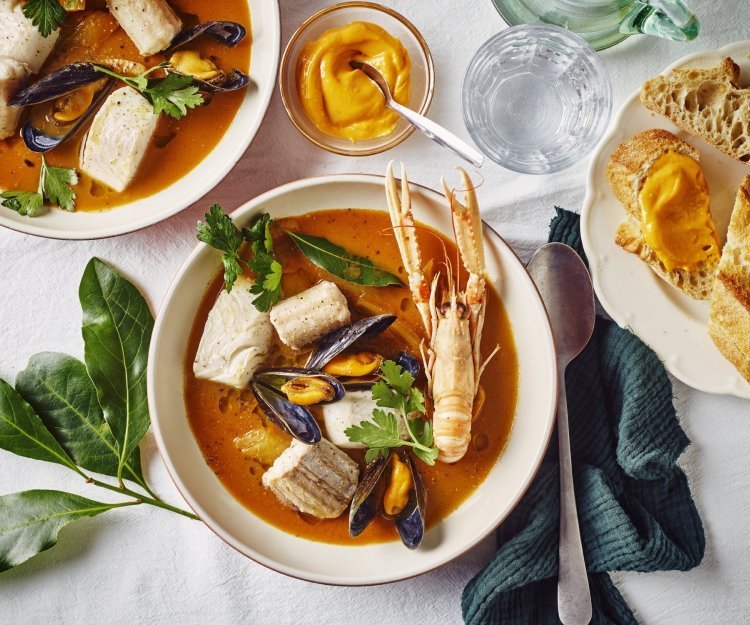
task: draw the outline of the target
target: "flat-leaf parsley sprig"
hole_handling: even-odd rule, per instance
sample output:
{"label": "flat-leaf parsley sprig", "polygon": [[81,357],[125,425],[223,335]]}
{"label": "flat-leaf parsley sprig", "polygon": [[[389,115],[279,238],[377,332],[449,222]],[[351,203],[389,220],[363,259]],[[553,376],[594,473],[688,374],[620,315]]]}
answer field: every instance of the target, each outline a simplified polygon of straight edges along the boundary
{"label": "flat-leaf parsley sprig", "polygon": [[[282,265],[275,257],[271,227],[272,221],[267,213],[262,214],[255,219],[250,228],[240,230],[218,204],[214,204],[205,216],[205,222],[199,222],[197,226],[197,239],[221,251],[224,268],[225,288],[227,292],[231,291],[238,277],[243,274],[243,264],[247,266],[255,276],[255,283],[250,290],[258,296],[252,302],[259,311],[266,312],[282,298],[281,281],[283,273]],[[245,241],[251,244],[252,256],[246,260],[240,256],[240,249]]]}
{"label": "flat-leaf parsley sprig", "polygon": [[0,204],[17,212],[23,216],[34,217],[42,213],[45,199],[65,210],[71,212],[75,210],[76,193],[70,188],[78,183],[78,175],[74,169],[53,167],[47,165],[44,155],[42,155],[41,168],[37,191],[33,192],[27,191],[5,191],[0,194]]}
{"label": "flat-leaf parsley sprig", "polygon": [[[434,465],[439,453],[434,444],[432,426],[431,422],[424,418],[426,410],[424,396],[420,390],[414,386],[415,378],[394,361],[388,360],[382,364],[379,373],[380,380],[372,387],[372,396],[379,408],[389,408],[396,413],[378,409],[373,410],[373,421],[362,421],[359,425],[346,428],[345,433],[350,441],[364,443],[368,448],[365,459],[368,463],[380,456],[386,457],[391,449],[404,446],[411,447],[415,455],[428,465]],[[409,436],[409,440],[401,439],[397,415],[403,418]]]}
{"label": "flat-leaf parsley sprig", "polygon": [[42,35],[46,38],[63,25],[67,17],[67,13],[64,7],[60,4],[59,0],[28,0],[22,9],[25,17],[29,19]]}
{"label": "flat-leaf parsley sprig", "polygon": [[144,71],[136,76],[127,76],[116,72],[100,65],[94,65],[95,70],[120,80],[143,94],[153,106],[156,114],[163,112],[179,120],[186,114],[188,109],[194,108],[204,103],[204,99],[191,77],[172,73],[168,73],[165,78],[155,80],[148,77],[151,73],[168,67],[169,63],[162,63]]}

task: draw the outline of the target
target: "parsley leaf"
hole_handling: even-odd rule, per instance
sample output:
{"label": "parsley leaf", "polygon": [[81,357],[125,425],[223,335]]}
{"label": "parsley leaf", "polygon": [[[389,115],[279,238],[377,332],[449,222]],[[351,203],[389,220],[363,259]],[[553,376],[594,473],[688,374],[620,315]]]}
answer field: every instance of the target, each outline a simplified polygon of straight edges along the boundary
{"label": "parsley leaf", "polygon": [[34,217],[42,213],[45,199],[65,210],[74,211],[76,195],[71,186],[78,184],[78,176],[74,169],[52,167],[47,165],[44,155],[42,155],[41,168],[37,192],[19,191],[7,191],[0,193],[0,204],[15,211],[24,216]]}
{"label": "parsley leaf", "polygon": [[163,112],[179,120],[191,109],[204,103],[204,99],[198,88],[191,77],[170,73],[163,79],[151,80],[147,76],[156,70],[165,69],[169,64],[162,63],[148,69],[136,76],[126,76],[113,71],[105,67],[94,65],[96,70],[120,80],[143,94],[152,105],[156,114]]}
{"label": "parsley leaf", "polygon": [[376,459],[381,456],[384,458],[386,458],[391,448],[371,448],[366,451],[365,457],[365,462],[368,464]]}
{"label": "parsley leaf", "polygon": [[65,10],[57,0],[28,0],[22,9],[24,16],[30,20],[33,24],[45,38],[49,36],[62,25],[65,21],[67,14]]}
{"label": "parsley leaf", "polygon": [[223,252],[222,260],[224,267],[225,287],[229,293],[237,279],[244,272],[240,264],[239,250],[243,241],[242,235],[230,218],[222,209],[219,204],[213,204],[205,216],[205,223],[198,222],[197,229],[197,239]]}
{"label": "parsley leaf", "polygon": [[243,235],[246,240],[251,243],[253,252],[256,254],[264,250],[270,253],[273,251],[273,240],[271,235],[270,226],[271,220],[269,214],[263,213],[255,220],[250,229],[243,229]]}
{"label": "parsley leaf", "polygon": [[45,197],[52,203],[67,211],[72,212],[75,208],[76,193],[70,187],[78,183],[78,176],[74,169],[53,167],[47,166],[46,162],[43,157],[42,163],[43,187]]}
{"label": "parsley leaf", "polygon": [[[205,223],[199,222],[197,228],[197,239],[223,252],[222,259],[224,266],[225,289],[230,292],[237,279],[243,272],[242,264],[246,265],[255,275],[255,284],[250,288],[250,292],[258,296],[252,302],[259,311],[266,312],[282,298],[281,283],[283,275],[283,267],[273,255],[274,249],[270,227],[272,222],[268,214],[261,214],[251,225],[250,229],[239,230],[218,204],[214,204],[205,216]],[[241,257],[239,252],[245,239],[250,243],[254,255],[248,260]]]}
{"label": "parsley leaf", "polygon": [[194,108],[202,104],[204,100],[197,87],[193,85],[193,78],[170,73],[168,76],[143,90],[144,95],[150,100],[157,114],[163,111],[176,119],[180,119],[186,114],[188,109]]}
{"label": "parsley leaf", "polygon": [[258,253],[251,259],[247,263],[250,268],[256,275],[257,281],[250,290],[252,293],[260,295],[252,301],[257,309],[262,312],[268,312],[272,306],[280,300],[282,295],[281,288],[281,281],[283,274],[283,266],[270,255],[265,253]]}
{"label": "parsley leaf", "polygon": [[271,221],[269,214],[262,213],[253,223],[249,229],[243,229],[242,235],[251,245],[253,256],[247,263],[249,267],[257,276],[257,283],[251,288],[251,292],[259,295],[253,302],[258,310],[266,312],[281,299],[281,281],[283,274],[283,269],[281,265],[273,256],[273,241],[270,227]]}
{"label": "parsley leaf", "polygon": [[41,213],[43,209],[43,196],[37,192],[15,191],[5,191],[0,196],[1,199],[0,204],[6,207],[16,211],[23,216],[34,217]]}
{"label": "parsley leaf", "polygon": [[373,417],[372,421],[362,421],[359,426],[352,426],[345,431],[350,441],[363,443],[372,448],[388,449],[401,446],[404,442],[400,437],[397,416],[393,413],[378,409],[373,410]]}
{"label": "parsley leaf", "polygon": [[242,235],[228,215],[223,210],[219,204],[213,204],[205,216],[205,223],[198,222],[197,231],[197,238],[210,246],[229,254],[236,255],[238,250],[242,243],[243,239]]}
{"label": "parsley leaf", "polygon": [[[365,458],[368,463],[381,455],[385,457],[390,449],[403,446],[410,446],[417,457],[428,465],[434,465],[439,453],[434,445],[432,424],[424,418],[425,410],[424,396],[419,389],[414,387],[414,377],[395,362],[390,360],[384,362],[379,371],[380,379],[372,388],[372,396],[379,408],[373,411],[372,421],[362,421],[359,425],[346,428],[345,433],[350,441],[362,443],[370,448]],[[402,439],[399,431],[397,413],[404,419],[409,436],[409,440]],[[396,411],[397,414],[380,409],[388,408]]]}

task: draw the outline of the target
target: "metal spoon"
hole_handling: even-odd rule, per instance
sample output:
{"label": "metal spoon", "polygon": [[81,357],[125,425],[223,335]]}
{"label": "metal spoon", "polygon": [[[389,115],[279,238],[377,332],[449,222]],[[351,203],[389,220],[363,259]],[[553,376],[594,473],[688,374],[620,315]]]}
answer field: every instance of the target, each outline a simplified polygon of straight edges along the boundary
{"label": "metal spoon", "polygon": [[548,312],[556,346],[559,387],[557,411],[558,440],[560,464],[560,514],[558,604],[559,617],[564,625],[587,625],[592,617],[592,606],[582,546],[574,492],[565,381],[565,368],[584,348],[592,336],[595,318],[595,305],[590,276],[584,263],[573,249],[560,243],[550,243],[540,248],[527,266],[527,270],[536,284]]}
{"label": "metal spoon", "polygon": [[388,83],[383,76],[375,67],[363,62],[353,60],[349,62],[351,68],[361,70],[379,87],[385,98],[386,106],[394,111],[413,125],[429,138],[441,145],[450,149],[476,167],[481,167],[484,157],[480,152],[470,146],[458,137],[441,126],[416,112],[400,104],[393,99]]}

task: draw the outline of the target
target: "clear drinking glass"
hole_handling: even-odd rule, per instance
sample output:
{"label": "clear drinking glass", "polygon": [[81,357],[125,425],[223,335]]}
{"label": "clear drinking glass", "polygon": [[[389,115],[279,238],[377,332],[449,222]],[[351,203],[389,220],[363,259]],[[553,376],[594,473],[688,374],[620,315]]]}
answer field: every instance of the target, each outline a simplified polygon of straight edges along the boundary
{"label": "clear drinking glass", "polygon": [[596,144],[605,131],[611,113],[612,95],[611,83],[602,61],[580,36],[561,28],[542,25],[511,27],[488,40],[478,51],[470,63],[464,78],[462,100],[464,118],[468,131],[481,150],[494,161],[508,169],[522,173],[545,174],[561,170],[583,159]]}

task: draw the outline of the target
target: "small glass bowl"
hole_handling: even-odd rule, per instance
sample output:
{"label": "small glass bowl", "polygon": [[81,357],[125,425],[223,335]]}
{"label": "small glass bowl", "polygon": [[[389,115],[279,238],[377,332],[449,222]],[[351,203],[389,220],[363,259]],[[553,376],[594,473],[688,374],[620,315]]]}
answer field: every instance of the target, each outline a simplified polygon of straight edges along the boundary
{"label": "small glass bowl", "polygon": [[488,40],[478,51],[470,63],[463,84],[462,102],[464,121],[471,136],[481,150],[495,162],[512,171],[531,174],[546,174],[562,170],[582,160],[600,140],[608,124],[612,106],[612,89],[608,74],[600,58],[579,35],[558,27],[545,25],[529,25],[509,28]]}
{"label": "small glass bowl", "polygon": [[400,118],[394,131],[386,136],[355,142],[321,133],[306,115],[299,98],[296,78],[297,62],[305,46],[319,37],[328,29],[343,26],[355,21],[367,21],[378,25],[400,41],[409,54],[411,62],[411,89],[409,107],[425,115],[431,102],[434,88],[434,75],[433,60],[426,42],[412,23],[395,11],[375,3],[354,1],[332,5],[314,14],[299,27],[291,38],[282,57],[279,76],[279,87],[286,111],[293,123],[306,138],[320,147],[331,152],[348,156],[364,156],[383,152],[397,145],[414,132],[415,127]]}

